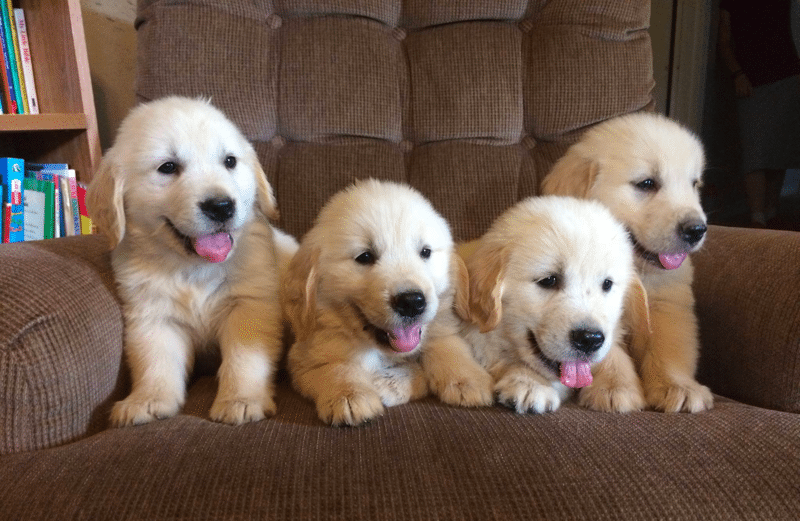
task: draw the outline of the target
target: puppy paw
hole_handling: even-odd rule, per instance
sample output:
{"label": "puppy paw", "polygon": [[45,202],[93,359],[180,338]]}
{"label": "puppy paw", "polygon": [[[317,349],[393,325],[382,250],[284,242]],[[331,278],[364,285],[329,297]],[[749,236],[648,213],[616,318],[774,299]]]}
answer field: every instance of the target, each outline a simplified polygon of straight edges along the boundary
{"label": "puppy paw", "polygon": [[363,388],[354,388],[341,393],[328,396],[320,396],[317,401],[317,409],[319,418],[324,422],[336,426],[344,425],[355,426],[375,418],[383,414],[384,410],[380,395],[371,389]]}
{"label": "puppy paw", "polygon": [[210,412],[210,418],[215,421],[232,425],[240,425],[244,423],[253,422],[261,420],[268,416],[273,416],[277,410],[274,400],[269,395],[261,399],[255,398],[236,398],[230,399],[217,397],[212,405]]}
{"label": "puppy paw", "polygon": [[561,403],[561,397],[558,391],[551,385],[541,382],[533,374],[513,372],[505,375],[495,384],[495,392],[498,402],[516,410],[520,414],[531,412],[540,414],[557,410]]}
{"label": "puppy paw", "polygon": [[645,407],[645,399],[642,389],[637,385],[604,385],[596,380],[593,384],[580,390],[578,401],[581,406],[594,410],[604,412],[614,412],[623,413],[641,410]]}
{"label": "puppy paw", "polygon": [[387,368],[375,377],[372,382],[381,399],[384,406],[388,407],[402,404],[412,400],[421,398],[428,394],[428,383],[420,367],[415,364],[407,366]]}
{"label": "puppy paw", "polygon": [[645,391],[647,404],[657,410],[668,412],[685,412],[694,413],[711,409],[713,405],[713,397],[708,387],[704,386],[693,380],[689,380],[681,382],[674,382],[650,387]]}
{"label": "puppy paw", "polygon": [[132,395],[125,399],[116,403],[112,409],[110,417],[112,426],[121,427],[145,424],[157,420],[175,416],[178,412],[182,404],[177,399],[160,399],[156,397],[140,397]]}
{"label": "puppy paw", "polygon": [[452,405],[470,407],[491,405],[493,403],[492,380],[490,374],[476,364],[460,366],[457,370],[452,370],[439,375],[435,375],[430,378],[430,386],[442,402]]}

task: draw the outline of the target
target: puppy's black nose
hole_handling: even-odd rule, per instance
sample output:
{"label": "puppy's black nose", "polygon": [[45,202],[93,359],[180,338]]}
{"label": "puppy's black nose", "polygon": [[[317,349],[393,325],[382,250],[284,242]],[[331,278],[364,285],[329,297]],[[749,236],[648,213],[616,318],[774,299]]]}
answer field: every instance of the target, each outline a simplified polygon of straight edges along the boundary
{"label": "puppy's black nose", "polygon": [[705,223],[697,221],[690,221],[680,224],[679,227],[678,232],[681,239],[691,245],[697,244],[703,237],[707,231],[707,227]]}
{"label": "puppy's black nose", "polygon": [[205,216],[214,221],[222,223],[230,219],[235,214],[235,203],[232,199],[225,197],[221,197],[219,198],[211,198],[203,201],[199,204],[199,208]]}
{"label": "puppy's black nose", "polygon": [[392,297],[391,302],[391,307],[400,315],[404,317],[411,318],[415,317],[423,313],[426,307],[426,301],[424,295],[418,291],[410,291],[398,294]]}
{"label": "puppy's black nose", "polygon": [[605,339],[604,335],[601,331],[582,328],[573,330],[570,333],[570,340],[573,347],[579,351],[589,354],[598,350],[603,344]]}

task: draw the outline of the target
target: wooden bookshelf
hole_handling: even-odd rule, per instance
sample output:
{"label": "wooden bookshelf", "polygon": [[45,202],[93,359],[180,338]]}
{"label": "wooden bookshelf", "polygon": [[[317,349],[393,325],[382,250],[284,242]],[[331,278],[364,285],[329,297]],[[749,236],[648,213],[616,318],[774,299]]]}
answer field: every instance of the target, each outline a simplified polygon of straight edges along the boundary
{"label": "wooden bookshelf", "polygon": [[39,163],[67,163],[76,170],[79,180],[88,183],[101,157],[101,151],[80,4],[80,0],[13,0],[14,7],[24,8],[26,19],[40,113],[39,115],[0,115],[0,156],[12,156]]}

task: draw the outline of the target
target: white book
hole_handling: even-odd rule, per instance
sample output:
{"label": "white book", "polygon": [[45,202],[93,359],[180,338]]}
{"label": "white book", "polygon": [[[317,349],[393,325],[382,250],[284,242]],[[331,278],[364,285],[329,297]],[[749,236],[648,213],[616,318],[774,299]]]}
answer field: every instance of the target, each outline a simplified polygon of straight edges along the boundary
{"label": "white book", "polygon": [[23,193],[24,215],[24,241],[43,240],[45,235],[45,193],[27,188]]}
{"label": "white book", "polygon": [[38,98],[36,92],[30,49],[24,13],[23,9],[15,8],[14,13],[16,29],[22,65],[23,78],[30,114],[39,114]]}

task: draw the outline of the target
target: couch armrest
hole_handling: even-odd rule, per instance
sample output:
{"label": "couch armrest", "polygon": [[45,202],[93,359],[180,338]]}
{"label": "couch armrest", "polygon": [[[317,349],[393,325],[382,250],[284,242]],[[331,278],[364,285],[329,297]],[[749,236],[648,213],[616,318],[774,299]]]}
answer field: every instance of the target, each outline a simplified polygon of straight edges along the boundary
{"label": "couch armrest", "polygon": [[40,449],[68,442],[105,428],[110,405],[126,383],[121,381],[123,323],[120,307],[115,294],[107,243],[101,236],[78,237],[0,246],[0,398],[0,454]]}
{"label": "couch armrest", "polygon": [[695,273],[694,286],[702,346],[698,377],[716,393],[754,405],[792,412],[800,412],[800,233],[720,227],[715,226],[710,229],[705,247],[694,257]]}

